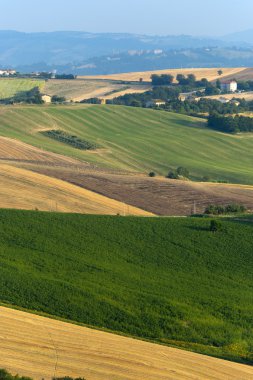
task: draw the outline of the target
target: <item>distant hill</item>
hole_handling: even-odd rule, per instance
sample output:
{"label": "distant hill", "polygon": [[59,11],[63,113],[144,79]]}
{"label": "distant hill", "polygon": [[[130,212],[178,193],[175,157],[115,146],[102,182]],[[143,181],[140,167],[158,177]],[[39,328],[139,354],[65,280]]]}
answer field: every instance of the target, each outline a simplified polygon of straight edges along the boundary
{"label": "distant hill", "polygon": [[230,34],[227,35],[222,38],[225,41],[227,41],[239,43],[243,43],[248,44],[252,46],[253,44],[253,29],[251,29],[249,30],[243,31]]}
{"label": "distant hill", "polygon": [[72,73],[78,75],[107,75],[121,73],[141,71],[150,71],[167,69],[186,68],[192,68],[235,67],[253,67],[253,51],[251,48],[221,47],[204,47],[195,49],[184,49],[137,51],[127,51],[89,58],[89,59],[72,63],[62,64],[52,64],[41,62],[36,64],[22,65],[17,67],[21,72],[42,71],[51,71],[55,69],[60,73]]}
{"label": "distant hill", "polygon": [[33,71],[51,70],[56,69],[60,72],[74,72],[80,74],[108,74],[122,71],[150,70],[155,69],[199,66],[204,64],[209,67],[214,66],[236,66],[240,65],[249,66],[249,61],[253,63],[253,56],[241,54],[236,62],[233,54],[222,49],[229,47],[236,53],[237,48],[246,49],[250,46],[245,43],[238,43],[236,49],[232,46],[235,44],[230,42],[229,37],[217,39],[205,37],[196,37],[184,35],[174,36],[150,36],[144,35],[108,33],[100,34],[67,31],[46,33],[24,33],[13,31],[0,31],[0,67],[12,67],[24,72]]}
{"label": "distant hill", "polygon": [[224,45],[224,42],[207,38],[198,38],[184,35],[180,36],[152,36],[128,34],[95,34],[84,32],[68,32],[36,33],[23,33],[12,31],[0,31],[0,64],[13,66],[28,65],[42,62],[46,62],[50,65],[63,65],[72,62],[82,61],[92,57],[132,50],[178,49],[185,48],[196,48],[205,46]]}

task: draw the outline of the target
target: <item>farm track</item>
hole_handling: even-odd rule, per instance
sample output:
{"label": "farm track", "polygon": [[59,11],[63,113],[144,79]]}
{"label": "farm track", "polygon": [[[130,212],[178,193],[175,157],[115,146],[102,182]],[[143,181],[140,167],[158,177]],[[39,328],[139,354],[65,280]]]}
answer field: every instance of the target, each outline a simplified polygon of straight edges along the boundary
{"label": "farm track", "polygon": [[6,308],[0,306],[0,367],[4,367],[11,372],[33,377],[35,379],[49,379],[55,376],[60,376],[84,377],[88,380],[134,380],[138,379],[153,380],[188,380],[192,379],[199,380],[249,380],[253,378],[253,368],[248,366],[209,357],[185,351],[115,335],[46,318]]}

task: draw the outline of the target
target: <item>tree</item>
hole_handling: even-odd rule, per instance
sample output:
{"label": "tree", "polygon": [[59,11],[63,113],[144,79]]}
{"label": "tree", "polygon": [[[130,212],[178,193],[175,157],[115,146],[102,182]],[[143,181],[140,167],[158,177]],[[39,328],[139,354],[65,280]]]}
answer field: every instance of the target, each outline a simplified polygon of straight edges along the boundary
{"label": "tree", "polygon": [[221,81],[218,79],[216,82],[216,86],[220,91],[221,89]]}
{"label": "tree", "polygon": [[220,221],[216,220],[211,220],[210,225],[210,231],[214,233],[220,231],[222,229],[222,225]]}
{"label": "tree", "polygon": [[149,175],[149,177],[155,177],[156,175],[156,173],[154,172],[150,172]]}
{"label": "tree", "polygon": [[167,178],[172,179],[178,179],[178,175],[173,171],[172,170],[168,172]]}
{"label": "tree", "polygon": [[220,77],[223,73],[223,71],[222,70],[218,70],[218,74]]}
{"label": "tree", "polygon": [[187,78],[188,83],[186,84],[193,86],[195,85],[196,80],[196,76],[193,74],[189,74]]}
{"label": "tree", "polygon": [[52,103],[62,103],[66,101],[66,98],[62,96],[54,95],[52,97]]}
{"label": "tree", "polygon": [[176,79],[180,85],[185,85],[185,81],[186,79],[184,75],[182,74],[178,74],[176,78]]}
{"label": "tree", "polygon": [[189,178],[190,173],[189,173],[188,169],[187,169],[183,167],[178,167],[176,171],[177,175],[182,177]]}
{"label": "tree", "polygon": [[153,87],[154,86],[158,86],[169,85],[173,83],[174,77],[172,75],[168,74],[156,75],[158,74],[153,74],[151,77]]}

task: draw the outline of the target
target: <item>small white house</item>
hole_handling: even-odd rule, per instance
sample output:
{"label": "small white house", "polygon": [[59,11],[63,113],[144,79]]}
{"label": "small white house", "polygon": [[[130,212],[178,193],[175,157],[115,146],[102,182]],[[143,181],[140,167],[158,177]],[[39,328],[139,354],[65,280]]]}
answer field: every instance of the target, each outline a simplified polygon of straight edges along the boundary
{"label": "small white house", "polygon": [[230,102],[230,100],[224,97],[221,97],[216,100],[223,104],[226,104]]}
{"label": "small white house", "polygon": [[49,95],[45,95],[47,94],[43,95],[42,94],[42,98],[43,102],[48,104],[52,102],[52,97]]}
{"label": "small white house", "polygon": [[226,92],[236,92],[238,88],[238,85],[236,81],[234,80],[230,80],[228,81],[221,81],[221,91]]}
{"label": "small white house", "polygon": [[166,104],[166,102],[162,100],[158,99],[153,99],[155,100],[149,101],[146,103],[146,108],[158,107],[165,106]]}

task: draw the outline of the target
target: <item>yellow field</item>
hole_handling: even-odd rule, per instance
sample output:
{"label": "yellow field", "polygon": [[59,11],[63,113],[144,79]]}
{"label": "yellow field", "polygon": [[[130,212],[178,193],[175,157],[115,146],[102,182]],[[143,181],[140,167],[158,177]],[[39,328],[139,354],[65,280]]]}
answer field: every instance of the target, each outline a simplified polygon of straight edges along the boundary
{"label": "yellow field", "polygon": [[120,96],[129,93],[141,93],[149,90],[151,88],[146,85],[134,86],[134,85],[130,87],[123,84],[100,80],[93,80],[78,79],[74,80],[51,80],[47,81],[43,91],[49,95],[56,95],[65,97],[68,101],[73,100],[71,101],[78,102],[86,99],[93,98],[98,98],[111,99],[116,96]]}
{"label": "yellow field", "polygon": [[249,380],[253,378],[253,367],[247,366],[176,349],[136,340],[86,328],[18,311],[0,307],[0,366],[5,368],[14,374],[18,373],[24,375],[30,376],[36,379],[49,379],[54,376],[59,377],[63,376],[84,377],[88,380],[187,380],[193,379],[198,380]]}
{"label": "yellow field", "polygon": [[[77,160],[64,156],[41,150],[32,146],[10,138],[0,137],[0,208],[37,209],[44,211],[72,212],[77,213],[100,214],[119,214],[123,215],[127,214],[143,216],[153,215],[136,207],[128,206],[121,202],[71,184],[67,182],[17,167],[16,166],[31,164],[54,167],[63,167],[78,171],[81,163]],[[82,167],[86,164],[82,164]]]}
{"label": "yellow field", "polygon": [[18,140],[0,136],[0,159],[2,162],[5,161],[13,163],[21,162],[30,162],[44,164],[59,165],[63,165],[78,164],[78,161],[69,157],[62,155],[57,154],[39,149],[33,146],[22,142]]}
{"label": "yellow field", "polygon": [[0,164],[0,208],[30,209],[38,209],[44,211],[52,211],[78,213],[95,214],[108,214],[114,215],[118,213],[123,215],[127,214],[143,216],[152,215],[149,213],[141,210],[135,207],[127,206],[120,202],[81,188],[66,182],[12,166],[4,164]]}
{"label": "yellow field", "polygon": [[[186,75],[190,74],[194,74],[198,80],[204,78],[208,79],[210,81],[216,80],[217,78],[221,78],[231,76],[233,77],[246,70],[244,68],[192,68],[190,69],[171,69],[151,71],[139,72],[126,73],[110,75],[100,75],[94,76],[80,77],[80,78],[116,80],[131,81],[139,81],[140,78],[143,78],[144,81],[150,81],[151,74],[168,74],[166,73],[172,74],[175,78],[178,74],[182,74]],[[220,77],[218,74],[218,70],[222,70],[223,73]]]}
{"label": "yellow field", "polygon": [[248,101],[249,101],[253,100],[253,91],[249,91],[251,92],[234,93],[230,94],[223,94],[210,96],[204,97],[206,98],[216,100],[222,97],[230,100],[234,98],[239,99],[244,99]]}

